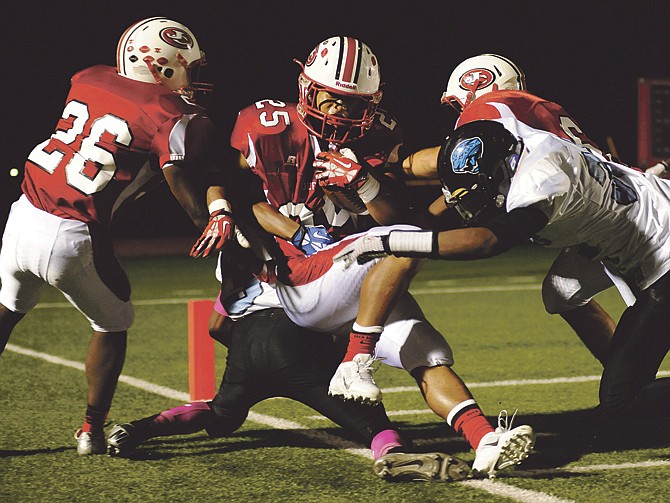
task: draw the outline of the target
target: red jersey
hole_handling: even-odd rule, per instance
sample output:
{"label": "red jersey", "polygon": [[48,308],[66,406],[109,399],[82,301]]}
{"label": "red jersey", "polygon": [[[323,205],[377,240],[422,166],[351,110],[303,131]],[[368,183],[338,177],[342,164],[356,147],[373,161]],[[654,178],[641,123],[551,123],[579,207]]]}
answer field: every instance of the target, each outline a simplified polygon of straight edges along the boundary
{"label": "red jersey", "polygon": [[36,207],[63,218],[108,225],[114,209],[137,192],[167,164],[176,164],[193,161],[202,155],[202,148],[194,146],[187,139],[188,126],[198,123],[199,132],[213,132],[213,125],[204,115],[204,109],[187,101],[160,85],[135,81],[119,75],[114,67],[95,66],[74,74],[64,110],[53,135],[33,149],[26,163],[22,190],[32,204]]}
{"label": "red jersey", "polygon": [[[299,120],[295,105],[271,100],[261,100],[239,112],[231,137],[231,145],[243,154],[252,170],[262,180],[268,202],[282,213],[307,225],[324,225],[336,240],[360,230],[358,216],[336,207],[325,196],[322,189],[315,181],[313,163],[316,155],[324,148],[316,137],[310,133]],[[359,160],[364,160],[374,168],[382,169],[391,153],[401,141],[401,133],[396,121],[382,111],[378,111],[372,128],[362,138],[344,145],[355,153]]]}
{"label": "red jersey", "polygon": [[585,144],[597,149],[598,145],[586,136],[573,118],[560,105],[543,99],[523,90],[500,90],[486,93],[475,100],[465,108],[456,123],[456,127],[477,120],[497,119],[508,117],[513,117],[533,128],[549,132],[577,144]]}

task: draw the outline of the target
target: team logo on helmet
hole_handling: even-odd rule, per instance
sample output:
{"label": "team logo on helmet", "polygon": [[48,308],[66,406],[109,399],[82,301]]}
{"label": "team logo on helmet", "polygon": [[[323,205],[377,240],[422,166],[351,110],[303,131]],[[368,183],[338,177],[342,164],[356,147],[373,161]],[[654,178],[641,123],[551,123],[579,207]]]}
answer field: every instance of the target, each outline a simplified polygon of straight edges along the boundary
{"label": "team logo on helmet", "polygon": [[169,45],[181,49],[191,49],[194,45],[193,38],[186,32],[179,28],[171,27],[169,28],[164,28],[160,33],[160,38]]}
{"label": "team logo on helmet", "polygon": [[305,66],[309,66],[313,64],[316,59],[318,51],[318,46],[316,49],[315,47],[308,57],[305,63]]}
{"label": "team logo on helmet", "polygon": [[457,174],[478,174],[480,171],[478,161],[482,158],[484,146],[482,140],[478,137],[466,139],[458,143],[451,153],[451,161],[453,172]]}
{"label": "team logo on helmet", "polygon": [[462,89],[469,90],[474,89],[472,88],[481,89],[486,88],[494,82],[495,78],[494,74],[489,70],[485,68],[478,68],[469,70],[461,76],[459,84]]}

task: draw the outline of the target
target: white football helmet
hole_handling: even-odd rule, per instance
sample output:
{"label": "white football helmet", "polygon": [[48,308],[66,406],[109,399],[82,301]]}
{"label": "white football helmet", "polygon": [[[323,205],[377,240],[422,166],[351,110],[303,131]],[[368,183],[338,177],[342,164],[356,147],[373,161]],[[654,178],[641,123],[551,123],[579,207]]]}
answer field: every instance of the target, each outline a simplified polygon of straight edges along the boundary
{"label": "white football helmet", "polygon": [[493,54],[483,54],[466,59],[455,68],[448,81],[446,89],[441,98],[441,103],[449,105],[460,112],[475,99],[483,94],[497,90],[526,90],[525,76],[521,69],[507,58]]}
{"label": "white football helmet", "polygon": [[129,27],[122,36],[117,47],[117,70],[120,75],[134,80],[162,85],[174,92],[184,95],[187,99],[193,99],[196,91],[212,91],[211,84],[192,81],[194,71],[206,64],[204,51],[202,52],[194,35],[187,27],[180,23],[163,17],[153,17],[138,22]]}
{"label": "white football helmet", "polygon": [[[304,65],[297,61],[303,68],[298,80],[299,88],[299,100],[297,110],[302,123],[315,135],[336,144],[348,142],[363,136],[372,124],[376,110],[382,96],[380,89],[381,80],[379,64],[375,56],[366,44],[354,38],[339,36],[330,38],[322,42],[313,49]],[[317,101],[317,96],[320,91],[326,91],[334,95],[362,100],[360,112],[351,117],[342,117],[322,112]]]}

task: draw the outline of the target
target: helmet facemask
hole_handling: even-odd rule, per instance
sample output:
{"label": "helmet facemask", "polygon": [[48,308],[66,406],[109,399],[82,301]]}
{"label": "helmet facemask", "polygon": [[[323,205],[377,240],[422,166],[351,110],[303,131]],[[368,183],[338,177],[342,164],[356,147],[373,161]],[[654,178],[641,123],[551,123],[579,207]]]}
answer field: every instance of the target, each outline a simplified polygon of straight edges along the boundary
{"label": "helmet facemask", "polygon": [[[313,81],[306,77],[303,72],[299,78],[299,88],[300,96],[298,106],[298,113],[303,123],[311,133],[322,139],[334,144],[340,144],[350,142],[363,136],[372,125],[382,92],[379,92],[371,96],[337,93],[332,89]],[[332,113],[322,111],[324,105],[331,101],[344,103],[350,115],[346,117]],[[323,96],[326,92],[329,96]]]}
{"label": "helmet facemask", "polygon": [[469,227],[476,226],[482,222],[498,214],[504,208],[506,197],[505,195],[509,189],[509,183],[506,184],[506,188],[492,181],[484,174],[477,175],[477,181],[470,188],[460,187],[451,192],[445,187],[443,187],[447,207],[451,208],[455,208],[463,220],[464,226]]}

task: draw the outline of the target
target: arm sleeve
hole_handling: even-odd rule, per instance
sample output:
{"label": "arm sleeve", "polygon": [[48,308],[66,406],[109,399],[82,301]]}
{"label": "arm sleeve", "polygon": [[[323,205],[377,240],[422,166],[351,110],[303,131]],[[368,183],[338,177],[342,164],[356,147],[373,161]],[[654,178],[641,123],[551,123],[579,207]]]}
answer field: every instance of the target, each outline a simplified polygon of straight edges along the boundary
{"label": "arm sleeve", "polygon": [[494,233],[498,241],[495,250],[499,253],[506,251],[530,238],[546,226],[548,222],[548,216],[541,210],[532,206],[518,208],[504,214],[500,215],[488,222],[480,225],[487,228]]}

